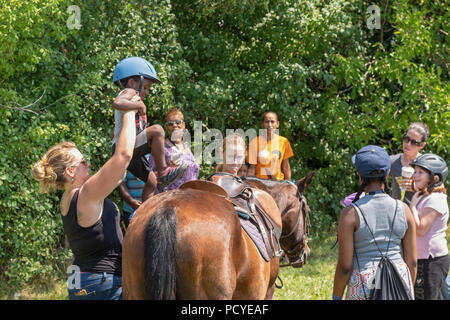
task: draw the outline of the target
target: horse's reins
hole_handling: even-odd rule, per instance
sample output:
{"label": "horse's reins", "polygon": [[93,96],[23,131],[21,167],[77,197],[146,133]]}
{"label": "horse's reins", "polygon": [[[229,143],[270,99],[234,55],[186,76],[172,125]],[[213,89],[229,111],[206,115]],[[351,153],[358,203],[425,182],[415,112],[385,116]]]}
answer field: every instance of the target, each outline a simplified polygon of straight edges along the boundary
{"label": "horse's reins", "polygon": [[[280,241],[281,238],[285,239],[293,235],[297,228],[300,223],[300,215],[304,216],[301,211],[303,207],[304,209],[305,199],[302,193],[298,189],[297,185],[291,181],[285,180],[280,183],[288,183],[294,186],[296,190],[296,195],[300,202],[300,204],[297,215],[297,220],[294,227],[289,234],[280,236]],[[309,216],[305,215],[304,230],[304,234],[306,238],[307,233],[308,235],[310,225]],[[304,240],[296,242],[292,250],[285,250],[288,256],[293,254]],[[292,266],[295,264],[291,262],[285,264],[280,264],[280,267],[285,267]],[[303,246],[302,250],[299,255],[300,258],[304,255],[305,247]],[[275,182],[280,182],[279,180]]]}
{"label": "horse's reins", "polygon": [[[304,208],[305,202],[302,192],[299,191],[297,186],[292,182],[288,180],[284,181],[292,185],[296,188],[297,196],[297,197],[300,201],[300,205],[298,210],[297,219],[295,225],[292,229],[290,233],[286,235],[281,235],[280,240],[281,238],[285,239],[291,236],[296,231],[298,226],[300,223],[300,218],[301,214],[303,216],[302,208]],[[308,215],[305,215],[304,230],[304,236],[306,237],[309,231],[310,224]],[[296,251],[296,250],[299,246],[304,240],[303,239],[300,241],[296,242],[292,249],[290,250],[285,250],[288,255],[288,256]],[[280,267],[286,267],[291,266],[294,264],[292,262],[288,262],[290,263],[280,265]],[[305,250],[303,246],[302,250],[299,255],[300,257],[304,255]]]}

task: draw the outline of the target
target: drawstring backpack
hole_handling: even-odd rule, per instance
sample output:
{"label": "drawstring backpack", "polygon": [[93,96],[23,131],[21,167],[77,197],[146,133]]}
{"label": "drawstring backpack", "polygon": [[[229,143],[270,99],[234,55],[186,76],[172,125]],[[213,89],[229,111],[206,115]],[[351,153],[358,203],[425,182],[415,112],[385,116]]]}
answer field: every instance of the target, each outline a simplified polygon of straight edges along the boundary
{"label": "drawstring backpack", "polygon": [[[387,249],[385,254],[383,254],[379,247],[363,213],[360,207],[354,203],[354,205],[359,209],[364,220],[374,240],[376,246],[381,256],[369,294],[368,300],[414,300],[411,295],[410,291],[407,287],[393,262],[392,262],[388,256],[390,242],[397,212],[398,200],[396,200],[396,204],[394,216],[392,223]],[[365,286],[360,271],[360,267],[356,250],[354,249],[360,275],[362,285]],[[365,290],[363,290],[366,301],[367,297]]]}

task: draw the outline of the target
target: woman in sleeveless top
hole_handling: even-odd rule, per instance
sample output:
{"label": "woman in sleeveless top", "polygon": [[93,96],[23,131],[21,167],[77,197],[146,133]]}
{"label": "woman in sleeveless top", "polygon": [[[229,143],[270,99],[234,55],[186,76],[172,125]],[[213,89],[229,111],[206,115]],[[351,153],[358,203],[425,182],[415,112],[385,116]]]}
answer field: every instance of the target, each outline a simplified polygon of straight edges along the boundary
{"label": "woman in sleeveless top", "polygon": [[[406,204],[392,198],[385,192],[388,187],[386,179],[390,169],[390,159],[385,149],[377,146],[369,145],[360,149],[352,159],[358,173],[361,185],[360,189],[351,205],[342,210],[338,226],[339,255],[335,275],[333,293],[333,299],[341,300],[347,286],[346,300],[367,299],[376,270],[381,257],[378,247],[385,253],[388,248],[387,256],[393,261],[413,297],[413,285],[416,275],[417,261],[415,234],[415,224],[409,208]],[[360,196],[364,191],[365,197]],[[389,242],[391,230],[392,234]]]}
{"label": "woman in sleeveless top", "polygon": [[94,175],[90,176],[90,165],[73,142],[63,142],[53,147],[33,166],[32,173],[34,178],[40,182],[40,191],[45,192],[56,190],[64,190],[60,203],[60,209],[63,222],[63,228],[74,256],[74,262],[70,269],[73,273],[69,277],[68,285],[69,299],[122,299],[121,280],[122,244],[123,236],[119,225],[120,214],[116,205],[106,197],[119,185],[124,177],[133,153],[135,137],[135,111],[124,112],[123,125],[117,144],[116,152]]}
{"label": "woman in sleeveless top", "polygon": [[[177,178],[170,184],[164,188],[160,185],[153,185],[155,195],[164,191],[176,189],[184,183],[191,180],[195,180],[198,178],[199,170],[199,165],[196,160],[189,147],[183,141],[183,135],[185,128],[184,116],[181,110],[177,108],[170,108],[165,115],[165,125],[168,135],[168,136],[165,140],[164,146],[166,163],[172,166],[178,166],[182,164],[186,167],[184,173]],[[151,153],[148,160],[151,170],[155,172],[157,171],[155,160]]]}
{"label": "woman in sleeveless top", "polygon": [[406,190],[403,201],[408,204],[410,203],[411,199],[414,194],[414,190],[412,190],[412,179],[402,178],[402,167],[406,167],[411,166],[411,162],[419,156],[422,149],[426,146],[426,142],[430,135],[428,126],[422,122],[415,122],[410,124],[402,138],[402,153],[390,156],[391,162],[391,168],[390,175],[392,178],[392,197],[395,199],[401,199],[401,186]]}

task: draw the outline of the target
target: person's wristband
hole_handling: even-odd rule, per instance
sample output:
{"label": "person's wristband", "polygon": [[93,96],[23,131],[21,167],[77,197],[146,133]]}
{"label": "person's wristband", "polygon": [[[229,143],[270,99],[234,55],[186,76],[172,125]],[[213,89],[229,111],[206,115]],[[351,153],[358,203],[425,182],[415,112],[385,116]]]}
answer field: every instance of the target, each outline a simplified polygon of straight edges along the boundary
{"label": "person's wristband", "polygon": [[338,297],[334,295],[334,292],[332,295],[332,300],[342,300],[342,297]]}

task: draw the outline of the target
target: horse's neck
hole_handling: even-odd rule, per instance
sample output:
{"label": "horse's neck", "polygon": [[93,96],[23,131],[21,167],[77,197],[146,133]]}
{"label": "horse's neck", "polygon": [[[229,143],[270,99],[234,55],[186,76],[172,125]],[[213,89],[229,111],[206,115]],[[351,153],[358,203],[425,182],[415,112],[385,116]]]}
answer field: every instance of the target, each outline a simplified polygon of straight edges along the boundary
{"label": "horse's neck", "polygon": [[285,195],[282,189],[282,185],[273,185],[275,186],[265,188],[267,193],[268,192],[274,199],[281,213],[285,212],[284,211],[287,207],[287,203],[286,199],[287,195]]}
{"label": "horse's neck", "polygon": [[251,187],[255,187],[259,189],[263,190],[270,194],[275,201],[281,213],[285,210],[287,206],[287,202],[285,200],[286,195],[284,195],[282,188],[283,188],[282,184],[273,184],[269,185],[264,182],[260,180],[255,180],[249,179],[244,182],[247,182]]}

